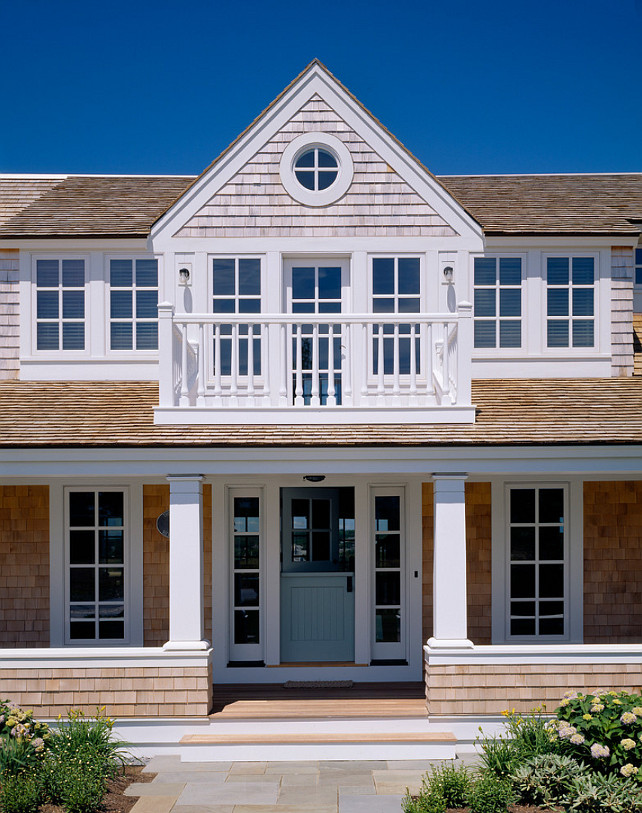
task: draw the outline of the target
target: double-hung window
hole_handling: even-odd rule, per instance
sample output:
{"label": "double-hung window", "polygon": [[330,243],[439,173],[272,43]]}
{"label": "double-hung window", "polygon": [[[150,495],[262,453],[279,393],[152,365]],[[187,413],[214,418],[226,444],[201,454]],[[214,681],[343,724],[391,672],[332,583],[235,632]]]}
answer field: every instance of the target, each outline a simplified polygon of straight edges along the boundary
{"label": "double-hung window", "polygon": [[634,279],[636,287],[642,289],[642,248],[635,248],[635,275]]}
{"label": "double-hung window", "polygon": [[522,343],[522,262],[520,257],[475,257],[474,265],[474,348],[520,348]]}
{"label": "double-hung window", "polygon": [[[421,309],[421,265],[419,257],[374,257],[372,261],[372,309],[374,314],[408,314],[419,313]],[[420,374],[420,362],[418,326],[407,323],[373,325],[373,344],[372,373],[377,376],[382,363],[384,375],[400,374],[407,375],[411,372],[411,355],[412,335],[415,335],[414,349],[415,373]]]}
{"label": "double-hung window", "polygon": [[85,264],[83,259],[37,259],[36,265],[36,350],[62,350],[77,351],[85,349]]}
{"label": "double-hung window", "polygon": [[[214,258],[212,262],[213,302],[213,313],[222,315],[227,314],[257,314],[261,312],[261,262],[259,258]],[[241,323],[243,324],[219,324],[214,326],[214,372],[229,377],[234,369],[234,375],[247,376],[250,366],[254,375],[261,375],[261,324]]]}
{"label": "double-hung window", "polygon": [[110,350],[158,350],[158,325],[157,316],[158,294],[158,260],[153,258],[136,259],[112,258],[110,262]]}
{"label": "double-hung window", "polygon": [[546,260],[547,292],[547,348],[590,348],[595,346],[595,257],[580,256],[568,257],[549,256]]}

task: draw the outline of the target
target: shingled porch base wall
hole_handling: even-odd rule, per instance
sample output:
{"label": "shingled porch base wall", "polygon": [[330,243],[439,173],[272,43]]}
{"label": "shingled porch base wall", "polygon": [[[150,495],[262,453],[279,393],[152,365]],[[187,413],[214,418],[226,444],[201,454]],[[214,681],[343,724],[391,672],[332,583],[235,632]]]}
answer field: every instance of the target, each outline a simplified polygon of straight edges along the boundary
{"label": "shingled porch base wall", "polygon": [[597,689],[633,692],[639,692],[642,685],[642,663],[618,663],[569,664],[553,663],[486,665],[435,665],[427,667],[425,672],[427,707],[429,715],[497,715],[508,709],[526,713],[544,704],[547,712],[553,713],[567,690],[589,693]]}
{"label": "shingled porch base wall", "polygon": [[121,718],[159,717],[163,718],[206,717],[212,705],[212,668],[210,663],[191,666],[125,666],[76,668],[0,668],[0,684],[3,698],[9,698],[11,704],[33,709],[37,718],[57,718],[59,714],[66,715],[71,708],[80,710],[87,714],[95,714],[98,708],[104,707],[106,715]]}

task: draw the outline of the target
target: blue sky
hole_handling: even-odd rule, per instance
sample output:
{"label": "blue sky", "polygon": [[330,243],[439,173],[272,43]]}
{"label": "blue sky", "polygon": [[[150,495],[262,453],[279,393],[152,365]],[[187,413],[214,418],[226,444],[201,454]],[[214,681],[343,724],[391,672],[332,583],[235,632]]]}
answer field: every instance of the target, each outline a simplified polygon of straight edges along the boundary
{"label": "blue sky", "polygon": [[107,0],[0,0],[0,28],[3,32],[0,77],[3,117],[0,129],[0,172],[141,173],[198,173],[316,56],[430,169],[438,174],[642,171],[642,0],[536,0],[490,0],[484,3],[467,0],[328,0],[322,3],[286,0]]}

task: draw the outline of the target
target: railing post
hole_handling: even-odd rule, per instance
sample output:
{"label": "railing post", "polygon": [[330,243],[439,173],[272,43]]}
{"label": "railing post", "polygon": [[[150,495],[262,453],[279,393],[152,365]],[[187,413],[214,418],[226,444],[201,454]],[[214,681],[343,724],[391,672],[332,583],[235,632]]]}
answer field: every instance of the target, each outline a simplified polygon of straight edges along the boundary
{"label": "railing post", "polygon": [[175,407],[174,378],[173,339],[173,324],[174,306],[168,302],[163,302],[158,305],[159,333],[159,407]]}
{"label": "railing post", "polygon": [[456,363],[457,377],[457,405],[471,405],[471,390],[472,368],[473,334],[472,305],[469,301],[463,301],[458,304],[458,311],[459,321],[457,339],[457,359]]}

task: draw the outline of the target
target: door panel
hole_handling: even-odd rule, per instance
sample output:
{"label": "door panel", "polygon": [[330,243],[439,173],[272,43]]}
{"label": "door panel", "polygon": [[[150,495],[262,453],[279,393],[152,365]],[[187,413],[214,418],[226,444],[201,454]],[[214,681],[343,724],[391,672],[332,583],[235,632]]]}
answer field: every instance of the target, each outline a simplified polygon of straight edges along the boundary
{"label": "door panel", "polygon": [[350,521],[341,515],[339,489],[319,488],[282,489],[282,527],[281,536],[282,558],[281,593],[281,662],[350,661],[354,660],[354,610],[353,574],[345,569],[353,566],[353,556],[347,553],[346,528],[339,532],[339,524],[347,525]]}

